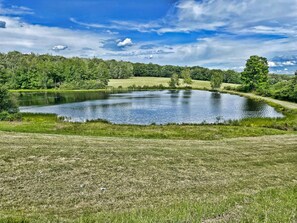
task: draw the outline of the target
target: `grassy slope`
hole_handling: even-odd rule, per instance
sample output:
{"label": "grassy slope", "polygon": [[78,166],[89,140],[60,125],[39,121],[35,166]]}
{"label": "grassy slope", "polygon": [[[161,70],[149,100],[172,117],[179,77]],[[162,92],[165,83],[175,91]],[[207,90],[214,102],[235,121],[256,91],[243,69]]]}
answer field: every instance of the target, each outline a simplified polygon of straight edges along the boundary
{"label": "grassy slope", "polygon": [[[267,119],[249,119],[241,121],[235,126],[174,125],[164,126],[131,126],[113,125],[101,122],[81,124],[58,122],[55,116],[37,115],[24,115],[24,122],[0,122],[0,131],[8,131],[16,133],[0,132],[0,222],[20,222],[25,219],[41,222],[68,220],[82,222],[236,222],[296,222],[297,181],[296,170],[296,149],[297,141],[296,132],[297,127],[296,111],[286,111],[287,118],[281,120]],[[134,78],[127,80],[111,80],[110,85],[116,87],[120,86],[127,87],[133,85],[166,85],[168,78]],[[263,98],[269,102],[291,109],[295,108],[296,104]],[[201,89],[210,87],[208,82],[194,81],[193,88]],[[115,136],[119,138],[94,138],[89,136]],[[65,135],[51,135],[29,134],[30,133],[52,133]],[[255,138],[238,138],[236,137],[262,136]],[[264,99],[253,95],[245,95],[253,98]],[[101,187],[107,187],[106,192],[100,191]],[[207,141],[193,141],[201,138]],[[27,132],[26,134],[15,132]]]}
{"label": "grassy slope", "polygon": [[31,134],[11,133],[0,132],[0,193],[1,197],[0,208],[0,222],[12,222],[27,219],[38,222],[77,220],[79,222],[232,222],[296,222],[297,192],[296,181],[297,137],[293,135],[230,139],[217,141],[167,140],[130,139]]}

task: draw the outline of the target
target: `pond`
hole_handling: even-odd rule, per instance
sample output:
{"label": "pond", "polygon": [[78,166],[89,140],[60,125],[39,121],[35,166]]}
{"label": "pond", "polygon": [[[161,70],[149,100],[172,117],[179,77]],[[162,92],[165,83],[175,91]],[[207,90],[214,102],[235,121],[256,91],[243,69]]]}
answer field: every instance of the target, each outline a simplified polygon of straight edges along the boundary
{"label": "pond", "polygon": [[21,112],[34,113],[52,113],[66,118],[67,120],[75,122],[84,122],[88,120],[95,120],[102,119],[117,124],[135,124],[146,125],[150,124],[185,123],[209,123],[222,122],[228,120],[236,120],[253,117],[283,117],[283,115],[264,102],[229,94],[195,90],[165,90],[161,91],[137,91],[121,93],[90,92],[52,93],[21,93],[18,95]]}

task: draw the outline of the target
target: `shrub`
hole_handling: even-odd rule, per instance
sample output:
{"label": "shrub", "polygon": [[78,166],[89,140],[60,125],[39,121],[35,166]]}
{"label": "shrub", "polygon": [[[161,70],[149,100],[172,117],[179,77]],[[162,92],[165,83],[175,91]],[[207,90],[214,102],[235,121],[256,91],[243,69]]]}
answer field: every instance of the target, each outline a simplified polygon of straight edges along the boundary
{"label": "shrub", "polygon": [[17,113],[19,111],[17,102],[13,96],[9,93],[6,87],[2,86],[0,88],[0,112]]}
{"label": "shrub", "polygon": [[22,120],[22,116],[21,113],[10,113],[6,111],[2,111],[4,112],[0,112],[0,121],[20,121]]}

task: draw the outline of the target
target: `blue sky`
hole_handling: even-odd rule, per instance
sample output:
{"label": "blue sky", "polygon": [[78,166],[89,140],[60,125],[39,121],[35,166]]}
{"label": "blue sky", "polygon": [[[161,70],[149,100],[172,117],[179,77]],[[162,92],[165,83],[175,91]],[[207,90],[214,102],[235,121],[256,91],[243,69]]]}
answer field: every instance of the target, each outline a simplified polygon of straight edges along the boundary
{"label": "blue sky", "polygon": [[245,0],[156,0],[143,1],[135,0],[123,1],[115,0],[0,0],[0,52],[6,52],[16,50],[26,53],[34,52],[41,54],[46,53],[66,56],[97,57],[105,59],[113,59],[137,62],[182,65],[192,66],[196,65],[214,68],[242,70],[246,60],[251,55],[260,55],[268,58],[271,71],[279,73],[293,73],[297,68],[297,0],[271,0],[267,1]]}

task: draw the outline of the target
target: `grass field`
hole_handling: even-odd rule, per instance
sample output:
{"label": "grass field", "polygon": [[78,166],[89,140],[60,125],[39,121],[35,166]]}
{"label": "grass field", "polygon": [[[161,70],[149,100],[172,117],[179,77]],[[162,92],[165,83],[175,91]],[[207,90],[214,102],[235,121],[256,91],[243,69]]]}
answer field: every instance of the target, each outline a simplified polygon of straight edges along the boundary
{"label": "grass field", "polygon": [[[222,125],[156,125],[146,126],[114,125],[106,122],[70,123],[59,120],[55,115],[23,114],[23,121],[0,122],[0,223],[53,222],[75,222],[79,223],[98,222],[152,222],[181,223],[198,222],[208,223],[217,222],[297,222],[297,104],[256,96],[252,94],[243,95],[266,101],[284,113],[287,117],[280,119],[254,118],[237,121]],[[110,87],[151,86],[162,84],[167,87],[168,78],[133,78],[126,80],[110,80]],[[210,89],[209,82],[193,81],[193,89]]]}
{"label": "grass field", "polygon": [[27,220],[34,222],[187,222],[296,222],[297,204],[297,174],[296,170],[297,148],[297,139],[295,135],[242,138],[213,141],[137,139],[105,138],[35,134],[8,133],[0,132],[0,192],[1,196],[0,209],[0,222],[19,222]]}
{"label": "grass field", "polygon": [[[124,87],[122,88],[127,88],[133,85],[140,86],[156,86],[161,84],[165,87],[169,87],[168,83],[170,79],[170,78],[149,77],[148,77],[132,77],[134,78],[124,79],[111,79],[108,86],[117,88],[120,86]],[[208,81],[193,80],[192,87],[194,89],[211,89],[210,82]],[[237,85],[233,84],[229,84],[223,83],[222,88],[226,86],[231,86],[233,87]],[[182,83],[182,80],[180,80],[180,83]],[[181,87],[185,87],[182,84]]]}

